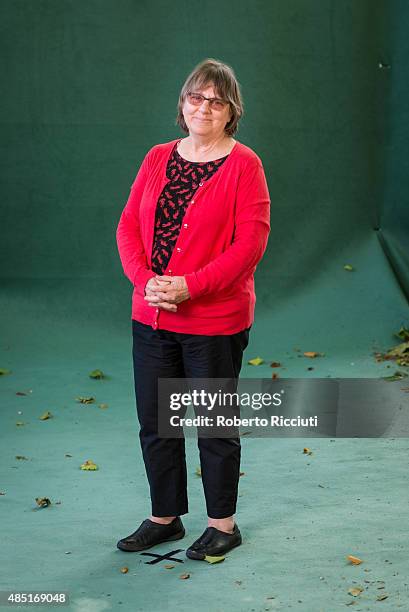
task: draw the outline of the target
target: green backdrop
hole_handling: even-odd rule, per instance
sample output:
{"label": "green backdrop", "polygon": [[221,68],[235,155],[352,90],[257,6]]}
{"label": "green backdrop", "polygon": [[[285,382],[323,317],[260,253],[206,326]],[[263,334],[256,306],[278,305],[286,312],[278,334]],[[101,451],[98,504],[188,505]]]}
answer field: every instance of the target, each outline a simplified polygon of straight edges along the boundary
{"label": "green backdrop", "polygon": [[177,96],[187,74],[203,57],[214,56],[232,65],[242,86],[246,111],[237,138],[255,149],[264,163],[272,199],[272,232],[268,252],[259,272],[282,294],[297,289],[321,273],[336,254],[346,254],[378,229],[395,262],[403,285],[408,286],[408,204],[407,161],[408,123],[405,119],[408,82],[405,78],[408,41],[404,31],[409,7],[403,2],[329,1],[204,1],[196,12],[188,2],[134,1],[1,1],[3,86],[1,121],[3,136],[1,155],[2,176],[1,273],[4,278],[103,278],[118,285],[119,264],[114,237],[115,224],[139,165],[148,148],[181,134],[174,124]]}

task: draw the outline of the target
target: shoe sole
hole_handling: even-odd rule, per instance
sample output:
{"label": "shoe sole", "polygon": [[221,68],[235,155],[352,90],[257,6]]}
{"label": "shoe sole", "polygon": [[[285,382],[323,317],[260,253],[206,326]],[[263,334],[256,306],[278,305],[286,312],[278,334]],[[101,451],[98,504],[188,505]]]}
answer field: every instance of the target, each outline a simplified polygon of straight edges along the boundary
{"label": "shoe sole", "polygon": [[[204,560],[204,559],[206,555],[203,555],[203,553],[201,553],[187,549],[186,554],[186,555],[189,559],[196,560]],[[232,550],[236,547],[241,545],[242,541],[235,543],[226,553],[220,553],[216,556],[222,556],[226,554]]]}
{"label": "shoe sole", "polygon": [[185,535],[185,531],[178,533],[174,535],[146,546],[134,548],[122,548],[118,542],[116,547],[125,552],[140,552],[138,551],[149,549],[155,546],[165,542],[178,540],[183,538]]}

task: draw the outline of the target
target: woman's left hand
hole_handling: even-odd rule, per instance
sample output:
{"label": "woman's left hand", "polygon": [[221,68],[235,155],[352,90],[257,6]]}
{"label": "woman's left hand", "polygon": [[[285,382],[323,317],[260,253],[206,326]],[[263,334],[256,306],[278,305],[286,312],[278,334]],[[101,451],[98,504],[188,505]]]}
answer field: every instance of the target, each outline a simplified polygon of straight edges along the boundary
{"label": "woman's left hand", "polygon": [[164,281],[168,281],[166,284],[161,282],[161,286],[151,287],[151,290],[154,294],[147,295],[143,298],[151,305],[155,307],[157,302],[162,302],[164,301],[173,304],[177,304],[190,298],[190,296],[184,276],[168,276],[164,275],[162,276],[158,275],[154,278]]}

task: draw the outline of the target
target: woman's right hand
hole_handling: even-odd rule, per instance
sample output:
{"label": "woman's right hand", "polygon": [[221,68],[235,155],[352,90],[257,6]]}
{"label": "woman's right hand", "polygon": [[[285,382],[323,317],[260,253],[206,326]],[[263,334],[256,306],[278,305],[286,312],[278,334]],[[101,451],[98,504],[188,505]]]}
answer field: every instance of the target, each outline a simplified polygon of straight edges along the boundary
{"label": "woman's right hand", "polygon": [[[154,296],[155,294],[151,289],[152,286],[158,287],[169,284],[169,281],[162,281],[154,277],[150,278],[145,287],[145,295],[147,296],[151,295]],[[157,307],[167,311],[173,312],[177,312],[177,305],[169,303],[165,301],[155,302],[149,302],[148,300],[148,305],[153,307]]]}

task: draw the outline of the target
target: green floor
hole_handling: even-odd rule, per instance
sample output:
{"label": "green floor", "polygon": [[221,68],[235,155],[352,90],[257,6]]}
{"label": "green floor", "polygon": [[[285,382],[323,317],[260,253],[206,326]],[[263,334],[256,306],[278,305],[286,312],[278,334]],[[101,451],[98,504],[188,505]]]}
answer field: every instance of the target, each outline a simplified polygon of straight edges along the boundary
{"label": "green floor", "polygon": [[[165,561],[152,565],[145,564],[150,557],[118,551],[115,541],[133,531],[150,512],[148,490],[139,445],[132,377],[130,303],[130,286],[125,279],[3,280],[0,366],[13,372],[1,377],[1,476],[0,483],[1,563],[0,588],[6,590],[68,591],[71,611],[101,612],[107,610],[239,612],[295,609],[304,612],[333,612],[351,603],[352,610],[409,610],[408,513],[409,509],[408,462],[409,439],[331,439],[317,438],[243,439],[239,505],[236,519],[243,534],[243,545],[227,555],[225,562],[214,565],[188,560],[182,552],[174,555],[184,561],[167,570]],[[270,360],[281,361],[283,368],[277,371],[284,377],[378,377],[391,374],[395,368],[374,361],[373,350],[386,350],[399,341],[392,334],[408,321],[408,306],[374,236],[348,257],[357,270],[345,272],[345,253],[332,259],[292,291],[283,294],[278,287],[270,287],[262,270],[257,277],[257,312],[241,377],[271,377]],[[207,524],[201,480],[194,472],[200,461],[194,439],[187,439],[190,512],[183,518],[188,535],[179,542],[161,545],[151,552],[162,554],[188,545],[201,534]],[[299,358],[296,350],[324,352],[326,356],[312,360]],[[79,466],[88,458],[98,463],[99,471],[81,471]],[[110,378],[92,381],[87,373],[100,367]],[[48,497],[53,505],[37,509],[35,497]],[[268,365],[248,366],[246,361],[260,355]],[[76,403],[77,396],[95,396],[96,404]],[[347,554],[364,560],[356,566],[347,563]],[[347,593],[352,586],[364,588],[356,598]],[[37,418],[49,409],[54,418],[42,421]],[[406,411],[409,397],[401,392]],[[33,392],[21,397],[15,392],[29,390]],[[314,454],[302,454],[306,444]],[[182,573],[190,573],[190,579],[179,579]],[[377,601],[384,592],[389,597]]]}

